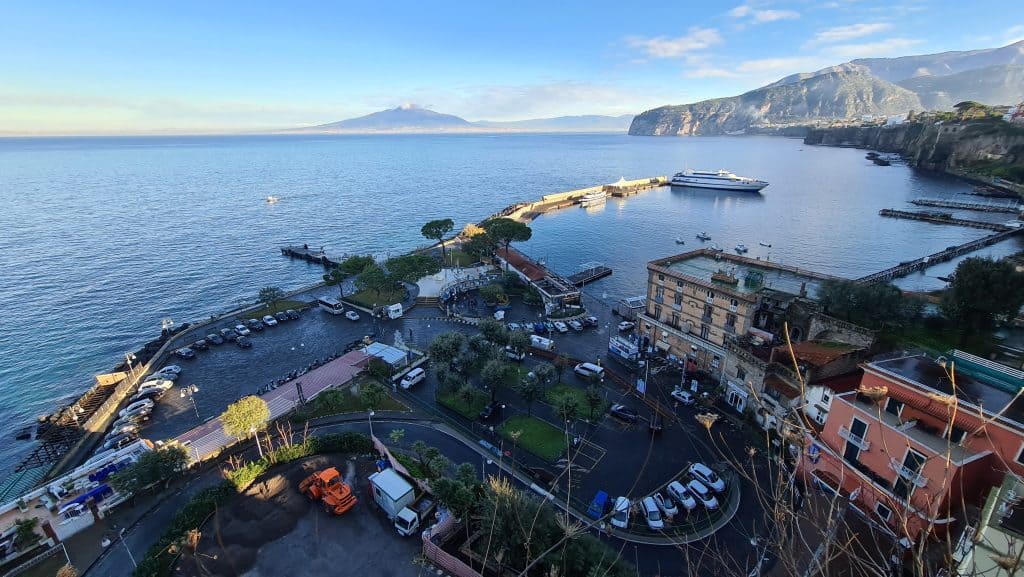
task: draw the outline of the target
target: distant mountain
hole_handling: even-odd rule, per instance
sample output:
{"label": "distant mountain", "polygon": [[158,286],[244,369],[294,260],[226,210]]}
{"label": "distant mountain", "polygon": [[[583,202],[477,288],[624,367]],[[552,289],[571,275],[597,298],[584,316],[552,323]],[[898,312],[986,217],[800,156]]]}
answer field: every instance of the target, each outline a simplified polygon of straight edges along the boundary
{"label": "distant mountain", "polygon": [[502,129],[561,132],[627,132],[633,117],[632,113],[619,116],[589,115],[568,116],[514,121],[481,121],[474,123],[478,126]]}
{"label": "distant mountain", "polygon": [[697,135],[739,132],[760,127],[854,118],[864,115],[901,115],[913,110],[949,109],[959,101],[973,100],[992,105],[1017,103],[1024,99],[1024,40],[1001,48],[889,58],[859,59],[813,72],[792,74],[766,86],[738,96],[708,100],[686,105],[660,107],[637,115],[630,127],[630,135]]}
{"label": "distant mountain", "polygon": [[922,109],[921,102],[913,92],[870,75],[861,67],[847,67],[812,76],[769,85],[737,96],[707,100],[688,105],[660,107],[643,113],[635,117],[629,129],[629,135],[713,135],[744,131],[755,125],[791,123],[810,118],[844,118],[867,114],[887,115]]}
{"label": "distant mountain", "polygon": [[440,113],[427,109],[409,105],[404,105],[397,108],[372,113],[364,116],[316,126],[309,130],[318,131],[392,131],[415,130],[448,130],[472,127],[471,123],[457,116]]}

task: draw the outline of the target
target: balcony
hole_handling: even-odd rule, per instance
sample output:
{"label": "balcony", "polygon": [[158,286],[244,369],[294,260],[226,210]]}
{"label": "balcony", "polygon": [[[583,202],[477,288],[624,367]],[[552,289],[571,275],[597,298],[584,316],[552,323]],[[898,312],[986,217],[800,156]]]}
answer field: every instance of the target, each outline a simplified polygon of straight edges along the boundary
{"label": "balcony", "polygon": [[732,334],[736,334],[736,329],[734,325],[725,325],[724,328],[725,332]]}
{"label": "balcony", "polygon": [[870,448],[870,441],[855,435],[845,426],[841,426],[839,429],[839,436],[844,439],[853,444],[864,451],[868,451]]}
{"label": "balcony", "polygon": [[703,322],[707,323],[711,323],[712,321],[712,316],[706,314],[701,317],[701,318]]}
{"label": "balcony", "polygon": [[659,304],[663,304],[664,300],[663,296],[659,295],[655,295],[653,299],[654,301],[655,302]]}
{"label": "balcony", "polygon": [[729,305],[728,310],[733,313],[736,313],[738,309],[739,308],[735,305]]}
{"label": "balcony", "polygon": [[899,461],[894,458],[890,458],[889,467],[898,473],[898,475],[919,488],[923,488],[927,485],[928,479],[920,474],[906,467]]}

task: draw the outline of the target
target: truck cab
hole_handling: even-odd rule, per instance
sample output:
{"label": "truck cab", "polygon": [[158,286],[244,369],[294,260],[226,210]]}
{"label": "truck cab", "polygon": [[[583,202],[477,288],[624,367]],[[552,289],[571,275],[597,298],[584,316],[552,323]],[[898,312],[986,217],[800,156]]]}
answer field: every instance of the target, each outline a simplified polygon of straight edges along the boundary
{"label": "truck cab", "polygon": [[394,525],[399,535],[404,536],[409,536],[417,533],[433,510],[435,505],[433,500],[424,495],[409,507],[404,507],[397,515],[394,521]]}

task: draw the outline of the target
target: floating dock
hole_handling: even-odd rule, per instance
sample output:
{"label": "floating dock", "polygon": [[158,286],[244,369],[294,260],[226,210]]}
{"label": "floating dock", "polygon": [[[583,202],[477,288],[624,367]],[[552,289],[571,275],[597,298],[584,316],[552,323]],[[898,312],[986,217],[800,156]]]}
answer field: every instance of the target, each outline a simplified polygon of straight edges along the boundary
{"label": "floating dock", "polygon": [[1024,229],[1014,228],[1009,229],[972,241],[956,246],[952,246],[933,254],[922,258],[904,262],[879,272],[855,280],[861,284],[871,284],[877,282],[883,282],[905,276],[913,272],[923,270],[933,265],[951,260],[956,257],[1007,239],[1019,233]]}
{"label": "floating dock", "polygon": [[982,203],[923,198],[910,201],[914,205],[924,206],[950,208],[969,210],[973,211],[1001,213],[1017,214],[1024,210],[1024,206],[1016,202],[1009,202],[1005,204]]}
{"label": "floating dock", "polygon": [[319,264],[327,268],[332,268],[340,264],[340,260],[329,257],[324,251],[322,247],[318,249],[312,249],[307,245],[299,246],[286,246],[280,248],[282,255],[292,258],[296,258]]}
{"label": "floating dock", "polygon": [[567,279],[574,285],[578,287],[611,275],[613,271],[610,267],[593,263],[587,263],[586,268],[574,274],[568,276]]}
{"label": "floating dock", "polygon": [[929,222],[937,224],[944,224],[969,227],[1004,232],[1013,228],[1002,224],[956,218],[946,213],[930,212],[921,212],[905,211],[893,209],[883,209],[878,212],[880,216],[899,218]]}

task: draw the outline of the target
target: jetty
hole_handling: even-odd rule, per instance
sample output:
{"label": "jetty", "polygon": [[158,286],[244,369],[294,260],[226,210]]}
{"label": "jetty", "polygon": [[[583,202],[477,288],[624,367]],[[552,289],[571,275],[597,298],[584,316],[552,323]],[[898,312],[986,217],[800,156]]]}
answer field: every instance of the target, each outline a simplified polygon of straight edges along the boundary
{"label": "jetty", "polygon": [[566,277],[573,285],[579,287],[591,282],[601,279],[612,274],[612,269],[600,263],[595,263],[594,262],[581,264],[582,270]]}
{"label": "jetty", "polygon": [[319,249],[313,249],[306,245],[298,245],[296,246],[285,246],[280,248],[282,255],[292,258],[296,258],[319,264],[327,268],[332,268],[340,264],[341,260],[334,258],[328,256],[321,246]]}
{"label": "jetty", "polygon": [[884,282],[901,277],[916,271],[921,271],[933,265],[948,261],[956,257],[1010,238],[1019,233],[1024,229],[1005,227],[1007,229],[985,237],[959,245],[947,247],[946,249],[924,257],[910,261],[906,261],[884,270],[856,279],[857,284],[870,284],[878,282]]}
{"label": "jetty", "polygon": [[923,221],[938,224],[944,224],[991,230],[1000,232],[1004,232],[1012,229],[1012,227],[1002,224],[956,218],[947,213],[933,212],[923,212],[905,211],[893,209],[883,209],[879,211],[879,216]]}
{"label": "jetty", "polygon": [[983,203],[923,198],[909,201],[913,204],[920,206],[925,206],[960,209],[983,212],[1018,214],[1024,211],[1024,206],[1016,202],[1008,202],[1004,204]]}

